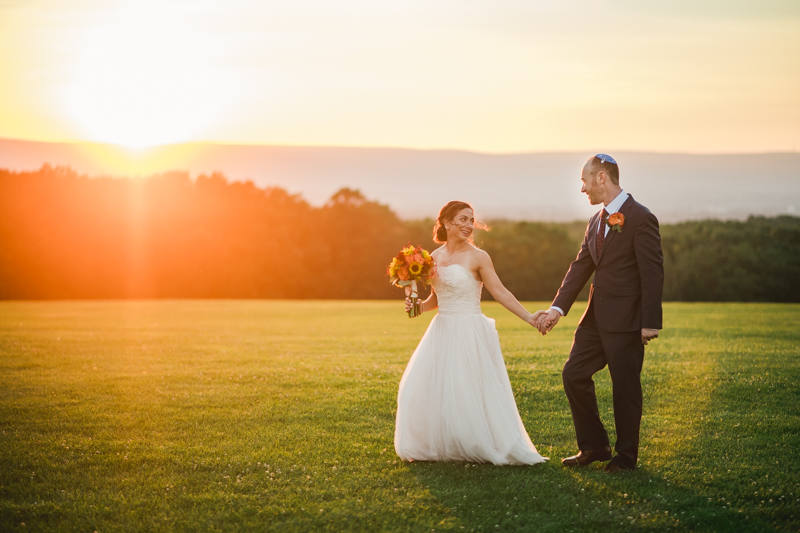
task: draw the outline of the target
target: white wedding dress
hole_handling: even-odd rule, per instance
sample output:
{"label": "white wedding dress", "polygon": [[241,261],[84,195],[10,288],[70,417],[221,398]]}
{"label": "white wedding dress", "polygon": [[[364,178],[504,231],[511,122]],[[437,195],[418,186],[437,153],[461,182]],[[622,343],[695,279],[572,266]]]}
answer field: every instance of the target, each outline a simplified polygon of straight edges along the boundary
{"label": "white wedding dress", "polygon": [[395,438],[395,449],[400,458],[407,461],[465,461],[499,464],[532,464],[545,461],[531,441],[520,418],[502,355],[494,320],[482,315],[480,305],[482,283],[476,280],[470,271],[458,264],[440,267],[432,282],[438,298],[439,309],[411,358],[399,385]]}

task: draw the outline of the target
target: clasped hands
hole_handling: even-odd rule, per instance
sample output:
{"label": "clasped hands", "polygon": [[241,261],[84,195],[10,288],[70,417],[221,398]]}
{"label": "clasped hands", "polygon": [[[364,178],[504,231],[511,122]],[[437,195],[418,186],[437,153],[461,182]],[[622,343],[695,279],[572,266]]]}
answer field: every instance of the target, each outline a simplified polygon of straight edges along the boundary
{"label": "clasped hands", "polygon": [[555,309],[550,309],[548,310],[542,310],[535,312],[529,322],[529,324],[537,329],[542,335],[546,335],[550,331],[551,331],[561,317],[561,313]]}

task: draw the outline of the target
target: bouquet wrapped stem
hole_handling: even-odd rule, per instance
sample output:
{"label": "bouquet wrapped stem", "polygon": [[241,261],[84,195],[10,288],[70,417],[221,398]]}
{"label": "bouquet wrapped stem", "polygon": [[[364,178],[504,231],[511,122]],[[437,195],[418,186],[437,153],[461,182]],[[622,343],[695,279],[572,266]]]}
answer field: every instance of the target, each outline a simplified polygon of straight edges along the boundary
{"label": "bouquet wrapped stem", "polygon": [[408,315],[411,319],[421,315],[421,302],[419,302],[419,294],[416,280],[409,280],[411,281],[399,282],[396,284],[399,286],[404,286],[406,297],[410,299],[412,305],[410,310],[408,311]]}
{"label": "bouquet wrapped stem", "polygon": [[411,318],[419,316],[422,312],[420,298],[420,290],[430,283],[435,270],[435,266],[429,253],[420,247],[409,245],[394,257],[387,270],[393,285],[404,288],[406,296],[411,300],[412,305],[407,315]]}

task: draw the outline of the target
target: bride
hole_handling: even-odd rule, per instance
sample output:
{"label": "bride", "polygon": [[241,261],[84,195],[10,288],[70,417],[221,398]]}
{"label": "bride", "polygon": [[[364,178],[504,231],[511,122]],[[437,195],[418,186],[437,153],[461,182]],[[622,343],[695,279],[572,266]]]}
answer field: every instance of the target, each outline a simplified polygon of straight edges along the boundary
{"label": "bride", "polygon": [[431,294],[420,306],[423,312],[439,309],[410,360],[399,386],[394,448],[401,459],[409,461],[466,461],[499,464],[532,464],[545,461],[531,441],[520,418],[502,355],[494,320],[482,315],[480,305],[481,290],[484,285],[494,298],[510,311],[534,327],[538,314],[529,313],[502,284],[494,269],[489,255],[475,246],[472,239],[475,222],[472,206],[464,202],[452,201],[441,209],[434,230],[434,241],[444,244],[432,253],[437,269]]}

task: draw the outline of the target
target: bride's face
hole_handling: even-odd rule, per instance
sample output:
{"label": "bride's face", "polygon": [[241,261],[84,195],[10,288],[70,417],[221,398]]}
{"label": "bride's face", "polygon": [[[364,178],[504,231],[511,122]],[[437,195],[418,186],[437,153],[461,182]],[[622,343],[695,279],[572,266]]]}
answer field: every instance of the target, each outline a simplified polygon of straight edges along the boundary
{"label": "bride's face", "polygon": [[446,225],[447,234],[448,238],[448,242],[462,242],[467,240],[472,236],[474,229],[474,215],[472,209],[466,208],[457,213],[453,220]]}

